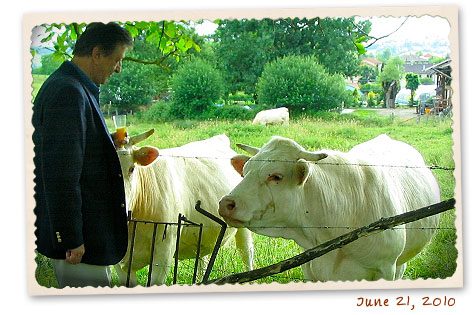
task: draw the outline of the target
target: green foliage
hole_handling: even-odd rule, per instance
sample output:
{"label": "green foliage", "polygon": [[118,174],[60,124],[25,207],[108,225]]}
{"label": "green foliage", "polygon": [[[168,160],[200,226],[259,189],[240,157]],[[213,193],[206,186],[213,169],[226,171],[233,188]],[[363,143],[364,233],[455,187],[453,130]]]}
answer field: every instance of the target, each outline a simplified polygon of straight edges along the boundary
{"label": "green foliage", "polygon": [[392,57],[392,53],[390,49],[388,48],[381,53],[378,53],[377,55],[377,59],[381,60],[383,63],[387,63],[391,58]]}
{"label": "green foliage", "polygon": [[436,64],[437,64],[444,61],[445,60],[447,59],[443,57],[441,57],[431,56],[429,59],[429,63]]}
{"label": "green foliage", "polygon": [[375,107],[377,104],[377,94],[372,91],[371,91],[368,93],[367,100],[368,107]]}
{"label": "green foliage", "polygon": [[392,57],[387,63],[384,67],[381,73],[378,77],[377,80],[382,86],[385,103],[386,108],[395,108],[395,100],[396,96],[400,89],[400,84],[399,82],[402,78],[404,72],[404,68],[403,66],[404,62],[401,58],[397,57]]}
{"label": "green foliage", "polygon": [[358,81],[359,84],[366,84],[370,82],[375,82],[378,74],[378,71],[373,67],[367,65],[363,65],[360,69],[361,73],[361,76]]}
{"label": "green foliage", "polygon": [[425,78],[420,78],[420,83],[423,85],[433,85],[435,83],[433,79],[428,77],[423,77]]}
{"label": "green foliage", "polygon": [[209,62],[196,58],[190,61],[185,63],[182,67],[178,69],[172,79],[173,99],[173,104],[171,112],[174,117],[179,118],[194,118],[204,113],[223,96],[224,89],[221,75],[218,70],[213,67]]}
{"label": "green foliage", "polygon": [[268,19],[257,20],[253,19],[231,20],[221,20],[214,36],[216,53],[220,67],[223,71],[228,87],[228,93],[243,91],[248,94],[254,94],[257,82],[266,64],[279,58],[290,55],[307,56],[313,56],[332,74],[339,73],[345,76],[355,76],[358,72],[359,63],[358,56],[364,50],[363,43],[368,39],[363,35],[370,32],[370,25],[368,21],[356,22],[354,18],[316,18],[310,19],[282,18],[274,20]]}
{"label": "green foliage", "polygon": [[[127,61],[123,63],[122,71],[118,74],[114,74],[101,88],[101,92],[100,96],[101,104],[112,104],[112,109],[116,109],[120,111],[136,111],[142,106],[149,105],[154,97],[158,95],[167,88],[166,84],[170,73],[161,67],[151,66],[139,63]],[[135,40],[135,47],[129,54],[130,57],[139,59],[142,58],[146,59],[151,57],[158,53],[156,46],[149,43],[145,40],[139,38]]]}
{"label": "green foliage", "polygon": [[37,68],[38,69],[33,69],[32,73],[35,74],[49,75],[53,73],[56,69],[58,69],[62,62],[61,60],[57,60],[56,56],[53,54],[50,54],[46,55],[42,55],[41,58],[41,67]]}
{"label": "green foliage", "polygon": [[312,57],[289,56],[277,60],[271,63],[266,66],[260,79],[257,88],[259,103],[275,107],[287,107],[291,110],[296,111],[300,111],[304,108],[308,110],[327,110],[333,108],[340,107],[345,98],[345,86],[343,77],[340,75],[332,75],[328,73],[324,67],[317,62],[316,58]]}
{"label": "green foliage", "polygon": [[[172,21],[147,22],[139,21],[130,21],[125,23],[117,22],[130,32],[131,36],[135,38],[143,38],[149,43],[153,44],[160,52],[159,57],[152,60],[145,60],[132,58],[128,56],[123,60],[130,60],[141,63],[153,64],[161,66],[166,59],[172,56],[177,61],[184,57],[189,55],[189,49],[193,49],[199,52],[201,47],[192,39],[185,27],[185,23]],[[74,23],[68,24],[62,23],[58,24],[54,23],[50,25],[46,24],[42,25],[44,32],[45,38],[40,41],[43,43],[53,41],[54,45],[54,55],[57,60],[63,61],[71,58],[72,50],[78,37],[83,33],[87,25],[86,23]],[[32,55],[41,47],[31,47]]]}
{"label": "green foliage", "polygon": [[153,103],[148,110],[144,111],[145,112],[140,113],[140,117],[143,121],[152,122],[162,122],[169,121],[170,119],[171,102],[159,101]]}
{"label": "green foliage", "polygon": [[415,92],[419,86],[421,82],[420,83],[420,78],[418,74],[412,73],[408,73],[405,75],[406,83],[406,88],[411,90],[410,104],[411,106],[414,105],[414,96]]}

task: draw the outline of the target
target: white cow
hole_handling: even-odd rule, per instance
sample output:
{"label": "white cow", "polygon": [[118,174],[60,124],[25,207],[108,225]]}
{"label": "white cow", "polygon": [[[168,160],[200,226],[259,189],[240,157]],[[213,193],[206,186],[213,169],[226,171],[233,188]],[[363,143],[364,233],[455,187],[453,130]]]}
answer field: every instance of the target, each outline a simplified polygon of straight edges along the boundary
{"label": "white cow", "polygon": [[[152,146],[136,147],[136,143],[145,139],[153,133],[153,129],[144,134],[132,137],[124,149],[118,151],[123,174],[128,208],[134,219],[147,220],[162,222],[177,222],[179,212],[189,220],[204,224],[200,253],[202,257],[211,254],[220,230],[218,224],[199,213],[194,208],[198,199],[202,201],[201,207],[217,216],[218,200],[242,180],[229,164],[229,159],[236,154],[230,147],[229,139],[223,134],[206,140],[190,143],[180,147],[160,150]],[[170,269],[175,252],[176,236],[176,225],[167,227],[166,233],[164,225],[159,225],[155,245],[154,264],[151,279],[152,284],[163,284]],[[138,223],[137,226],[131,271],[130,284],[136,286],[136,271],[148,265],[150,261],[150,251],[153,232],[153,224]],[[253,261],[253,245],[251,232],[247,229],[229,228],[226,232],[223,245],[235,235],[236,244],[248,269],[252,269]],[[183,227],[180,236],[179,259],[195,258],[199,232],[199,227]],[[130,255],[130,243],[133,224],[129,224],[129,247],[126,255],[120,263],[115,266],[122,285],[126,284],[126,279]]]}
{"label": "white cow", "polygon": [[288,125],[289,123],[289,113],[288,108],[284,107],[280,107],[280,108],[265,110],[258,112],[255,117],[252,123],[254,125],[258,124],[263,125],[268,125],[279,124]]}
{"label": "white cow", "polygon": [[[230,193],[221,199],[219,212],[231,226],[246,227],[257,233],[273,237],[282,237],[295,240],[302,248],[309,249],[348,232],[344,227],[358,228],[378,220],[382,217],[389,217],[436,203],[440,201],[439,187],[430,170],[426,168],[422,156],[410,145],[391,139],[384,134],[374,139],[356,146],[347,153],[327,150],[312,153],[306,151],[293,140],[275,136],[260,149],[239,145],[254,156],[250,158],[241,154],[232,159],[233,166],[245,178]],[[374,280],[382,278],[392,280],[402,277],[407,261],[419,253],[432,236],[438,223],[438,216],[432,216],[406,225],[407,229],[397,228],[366,237],[331,252],[302,266],[304,276],[308,279],[323,281],[334,280]]]}

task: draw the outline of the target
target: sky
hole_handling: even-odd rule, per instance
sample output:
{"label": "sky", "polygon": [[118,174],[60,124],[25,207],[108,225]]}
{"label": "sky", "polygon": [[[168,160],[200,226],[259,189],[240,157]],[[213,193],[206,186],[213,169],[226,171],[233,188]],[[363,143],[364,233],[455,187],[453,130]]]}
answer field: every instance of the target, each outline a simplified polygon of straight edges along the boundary
{"label": "sky", "polygon": [[[425,42],[440,41],[447,42],[450,29],[448,21],[440,17],[423,16],[421,17],[409,17],[405,23],[401,27],[401,25],[407,17],[393,18],[395,17],[371,17],[370,20],[372,23],[372,29],[369,35],[376,37],[380,37],[388,34],[392,34],[389,37],[379,40],[378,44],[382,45],[390,41],[404,41]],[[203,24],[198,24],[194,27],[199,35],[208,35],[213,33],[217,26],[213,23],[205,20]]]}

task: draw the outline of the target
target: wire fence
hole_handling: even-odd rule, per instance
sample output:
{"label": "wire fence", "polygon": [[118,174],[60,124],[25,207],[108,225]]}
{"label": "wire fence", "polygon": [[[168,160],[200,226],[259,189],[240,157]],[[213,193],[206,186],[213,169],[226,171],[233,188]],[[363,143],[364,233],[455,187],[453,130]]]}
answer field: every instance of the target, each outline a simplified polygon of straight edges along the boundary
{"label": "wire fence", "polygon": [[[455,167],[450,166],[432,165],[399,165],[377,164],[353,163],[345,163],[327,162],[323,161],[307,161],[308,163],[321,165],[338,166],[346,166],[369,167],[382,167],[393,168],[416,169],[426,169],[437,170],[454,171]],[[190,159],[221,160],[232,160],[228,157],[220,157],[198,156],[172,155],[163,154],[165,155],[159,155],[163,157],[168,157],[180,159]],[[252,160],[248,160],[247,162],[280,162],[285,163],[296,164],[300,162],[296,160],[267,159],[257,159],[253,158]],[[150,154],[144,153],[135,153],[141,155],[148,155]]]}
{"label": "wire fence", "polygon": [[[454,172],[455,167],[438,165],[399,165],[377,164],[351,163],[337,163],[321,161],[316,162],[310,161],[307,163],[317,164],[321,166],[337,166],[372,167],[398,168],[411,169],[425,169]],[[253,226],[252,229],[337,229],[349,231],[361,228],[360,226],[327,226],[308,225],[304,226]],[[455,227],[446,226],[430,227],[418,227],[398,226],[388,229],[391,230],[419,230],[452,231],[456,231]],[[276,275],[267,276],[263,282],[268,281],[289,281],[313,281],[309,279],[305,279],[302,274],[296,277],[291,277],[282,274]],[[161,155],[159,156],[181,159],[193,159],[216,160],[226,160],[230,161],[229,157],[192,156],[178,155]],[[223,276],[231,272],[218,263],[213,268],[213,275],[218,276]],[[252,159],[247,162],[267,162],[300,163],[297,161],[291,160],[269,159]],[[220,229],[220,227],[203,225],[203,228],[208,229]],[[239,269],[234,269],[233,273],[239,272]],[[201,257],[196,257],[201,261],[203,261]],[[180,262],[181,265],[186,264],[186,262]]]}

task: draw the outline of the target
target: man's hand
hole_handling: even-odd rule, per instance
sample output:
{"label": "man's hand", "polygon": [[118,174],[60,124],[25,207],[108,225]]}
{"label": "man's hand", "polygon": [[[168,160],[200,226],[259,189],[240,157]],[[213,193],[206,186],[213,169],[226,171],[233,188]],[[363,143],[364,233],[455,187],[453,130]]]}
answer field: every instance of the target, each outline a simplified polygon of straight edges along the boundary
{"label": "man's hand", "polygon": [[81,245],[81,246],[75,249],[70,250],[66,251],[66,259],[65,257],[66,262],[70,263],[71,264],[77,264],[81,262],[82,256],[83,256],[85,252],[85,248],[84,245]]}

